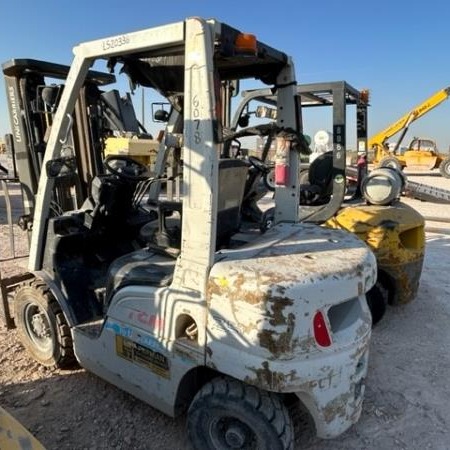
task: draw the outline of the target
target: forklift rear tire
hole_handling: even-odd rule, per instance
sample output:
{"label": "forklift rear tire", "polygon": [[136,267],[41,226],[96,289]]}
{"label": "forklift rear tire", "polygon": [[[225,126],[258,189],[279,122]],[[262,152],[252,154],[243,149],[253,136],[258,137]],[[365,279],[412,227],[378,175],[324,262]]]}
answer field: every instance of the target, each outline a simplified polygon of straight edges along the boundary
{"label": "forklift rear tire", "polygon": [[229,378],[220,377],[214,379],[205,385],[196,395],[189,408],[187,422],[188,434],[194,449],[230,449],[234,448],[268,450],[294,449],[294,430],[292,420],[286,407],[277,395]]}
{"label": "forklift rear tire", "polygon": [[367,292],[366,297],[367,303],[372,316],[372,326],[375,326],[383,317],[386,311],[388,300],[378,280],[377,283]]}
{"label": "forklift rear tire", "polygon": [[16,291],[14,298],[14,318],[20,340],[25,348],[35,360],[44,366],[54,368],[71,368],[76,367],[76,361],[73,350],[73,344],[70,330],[60,307],[47,285],[42,280],[34,280],[19,287]]}
{"label": "forklift rear tire", "polygon": [[441,175],[445,178],[450,178],[450,157],[443,159],[439,166],[439,170]]}

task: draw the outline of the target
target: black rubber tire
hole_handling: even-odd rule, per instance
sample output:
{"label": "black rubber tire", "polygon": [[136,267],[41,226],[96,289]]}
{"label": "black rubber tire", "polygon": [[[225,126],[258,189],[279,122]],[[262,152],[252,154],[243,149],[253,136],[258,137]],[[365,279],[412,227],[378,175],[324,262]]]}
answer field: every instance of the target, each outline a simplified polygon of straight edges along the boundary
{"label": "black rubber tire", "polygon": [[292,420],[286,407],[277,395],[229,378],[218,377],[206,384],[196,395],[189,408],[187,422],[188,435],[194,449],[201,450],[208,449],[212,450],[221,449],[236,448],[266,450],[294,449],[294,432]]}
{"label": "black rubber tire", "polygon": [[269,191],[274,192],[276,187],[275,182],[275,168],[273,167],[268,170],[263,176],[263,182],[265,186]]}
{"label": "black rubber tire", "polygon": [[392,156],[386,156],[379,161],[378,167],[388,167],[393,168],[399,171],[400,173],[403,169],[403,168],[401,164],[398,160],[398,159]]}
{"label": "black rubber tire", "polygon": [[383,293],[384,291],[380,285],[378,281],[367,293],[366,296],[367,303],[372,316],[372,327],[379,323],[383,317],[386,311],[388,301],[387,296]]}
{"label": "black rubber tire", "polygon": [[300,170],[299,177],[299,181],[300,185],[306,185],[310,183],[309,180],[309,173],[308,169],[302,169],[304,170]]}
{"label": "black rubber tire", "polygon": [[23,284],[15,291],[13,303],[14,311],[14,318],[20,340],[25,348],[36,361],[46,367],[67,369],[76,367],[77,365],[73,350],[73,344],[70,329],[59,305],[48,287],[43,281],[37,279]]}
{"label": "black rubber tire", "polygon": [[447,157],[440,163],[439,168],[440,174],[445,178],[450,178],[450,157]]}

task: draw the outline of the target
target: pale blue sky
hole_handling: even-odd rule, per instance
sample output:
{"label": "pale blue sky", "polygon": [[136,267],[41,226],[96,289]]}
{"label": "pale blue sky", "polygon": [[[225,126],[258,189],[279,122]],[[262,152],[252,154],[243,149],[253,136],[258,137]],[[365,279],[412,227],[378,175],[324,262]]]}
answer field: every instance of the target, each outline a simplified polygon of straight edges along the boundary
{"label": "pale blue sky", "polygon": [[[256,34],[261,40],[290,54],[295,62],[298,82],[311,82],[345,80],[357,88],[369,88],[371,92],[371,106],[369,120],[369,134],[375,133],[438,90],[450,85],[450,62],[448,46],[450,42],[450,5],[447,1],[429,0],[425,2],[412,2],[389,0],[369,1],[348,1],[316,0],[263,2],[249,1],[175,0],[163,2],[136,0],[132,1],[100,0],[51,1],[16,0],[3,3],[1,10],[0,45],[0,62],[15,58],[34,58],[69,64],[72,58],[72,47],[80,42],[177,21],[189,16],[214,17],[244,31]],[[412,126],[406,142],[415,135],[435,137],[442,150],[448,150],[450,143],[450,102],[447,101]],[[5,94],[3,87],[0,91],[0,135],[10,130],[6,107]],[[305,114],[305,131],[311,134],[321,127],[316,118],[309,120]]]}

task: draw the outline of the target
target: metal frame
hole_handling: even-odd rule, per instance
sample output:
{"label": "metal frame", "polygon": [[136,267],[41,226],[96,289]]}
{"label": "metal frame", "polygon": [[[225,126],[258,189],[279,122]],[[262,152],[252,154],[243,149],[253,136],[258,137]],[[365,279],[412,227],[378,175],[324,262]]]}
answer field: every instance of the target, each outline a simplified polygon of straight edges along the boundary
{"label": "metal frame", "polygon": [[[38,185],[29,269],[45,281],[61,306],[71,330],[75,355],[82,366],[170,415],[175,415],[189,403],[203,375],[224,374],[266,390],[297,395],[313,416],[318,436],[333,437],[345,431],[359,416],[367,367],[367,352],[370,335],[370,317],[364,295],[375,283],[375,259],[369,249],[354,236],[309,224],[299,224],[298,154],[290,150],[286,159],[289,167],[286,187],[278,187],[276,217],[278,223],[264,235],[247,234],[247,245],[216,251],[215,244],[218,203],[218,165],[222,148],[217,89],[222,79],[257,76],[277,88],[278,125],[301,132],[301,112],[291,58],[258,42],[255,56],[230,57],[220,45],[222,31],[227,45],[234,41],[233,29],[217,22],[192,17],[182,22],[82,44],[74,49],[75,55],[54,120],[42,165],[58,157],[70,123],[79,92],[94,60],[122,55],[184,56],[184,114],[183,118],[184,186],[181,253],[176,262],[167,255],[145,249],[126,255],[150,258],[152,263],[175,267],[171,284],[131,283],[111,292],[103,319],[72,323],[64,288],[48,282],[41,267],[46,239],[49,206],[54,183],[43,170]],[[312,339],[315,317],[321,317],[326,327],[328,310],[342,302],[359,303],[359,308],[350,308],[355,316],[350,322],[336,319],[336,324],[345,323],[341,336],[322,352],[320,341]],[[120,346],[125,343],[146,347],[146,355],[157,355],[164,364],[157,373],[150,365],[144,366],[135,358],[130,361]],[[187,317],[197,328],[195,341],[186,340],[183,329]],[[339,411],[333,406],[344,397],[350,400]],[[128,271],[130,266],[118,257],[119,265]],[[244,353],[246,358],[245,364],[234,364]],[[347,308],[338,308],[335,315],[346,314]],[[337,153],[345,157],[345,147]],[[111,281],[116,276],[107,270]]]}
{"label": "metal frame", "polygon": [[[106,59],[116,56],[137,55],[161,55],[169,49],[171,53],[185,52],[185,92],[191,92],[194,86],[200,86],[202,76],[210,78],[214,76],[212,65],[215,37],[220,35],[222,28],[228,32],[233,32],[232,28],[214,21],[205,21],[197,19],[189,19],[185,21],[119,36],[84,43],[74,48],[75,57],[67,77],[64,91],[54,118],[52,129],[43,161],[42,166],[59,154],[62,142],[65,138],[78,94],[90,67],[95,59]],[[185,147],[191,150],[185,153],[185,167],[184,172],[187,189],[187,199],[184,204],[183,229],[187,223],[203,223],[206,227],[183,241],[182,253],[191,264],[190,271],[201,261],[201,274],[206,273],[204,265],[209,268],[213,259],[214,251],[210,243],[214,242],[215,218],[211,219],[211,211],[204,210],[203,201],[212,195],[215,202],[217,194],[211,187],[217,183],[217,162],[218,152],[212,157],[211,145],[218,144],[214,130],[217,124],[210,119],[210,111],[215,109],[215,104],[210,104],[209,93],[203,93],[199,87],[195,100],[185,98],[185,110],[184,121]],[[41,267],[42,251],[46,227],[46,215],[41,213],[48,210],[53,185],[44,172],[40,177],[37,196],[29,263],[29,270],[37,270]],[[258,46],[267,53],[264,61],[284,63],[287,71],[279,75],[280,94],[289,99],[295,91],[294,83],[294,69],[286,55],[258,42]],[[281,195],[285,200],[285,204],[276,217],[280,220],[296,221],[298,216],[295,212],[298,204],[292,196],[296,197],[298,183],[292,178],[292,183]],[[190,176],[200,170],[202,164],[212,164],[212,178],[201,181],[198,177]],[[198,251],[202,248],[209,248],[207,258]],[[191,26],[195,28],[200,24],[196,32],[199,36],[189,34]],[[203,46],[204,37],[210,41],[207,47],[197,49],[196,46]],[[209,66],[202,72],[198,67],[199,61]],[[200,144],[194,143],[194,136],[202,136]],[[243,75],[251,75],[250,70],[240,69]],[[286,111],[286,121],[295,116]],[[287,122],[283,125],[295,128],[296,124]],[[294,167],[296,155],[291,151]],[[228,74],[224,68],[224,77]],[[195,191],[195,196],[189,192]],[[198,236],[203,236],[199,242]],[[215,208],[214,202],[210,207]]]}
{"label": "metal frame", "polygon": [[[12,59],[2,64],[2,70],[4,75],[10,121],[12,128],[9,146],[14,148],[14,174],[19,173],[24,205],[24,214],[33,213],[34,205],[34,197],[37,191],[39,177],[42,164],[41,157],[42,151],[38,152],[35,143],[36,138],[29,118],[31,114],[28,103],[26,99],[28,90],[27,86],[30,81],[35,82],[46,77],[62,80],[66,78],[70,68],[69,66],[33,59]],[[90,70],[86,79],[99,85],[106,85],[115,82],[115,76],[110,74]]]}
{"label": "metal frame", "polygon": [[[361,92],[343,80],[334,82],[327,82],[304,84],[297,85],[296,92],[301,98],[301,108],[329,106],[333,108],[333,146],[334,150],[333,165],[333,198],[326,206],[310,207],[302,207],[301,216],[302,220],[308,222],[324,222],[334,215],[340,208],[344,199],[345,191],[346,147],[346,105],[356,105],[357,125],[357,146],[359,154],[367,154],[367,109],[369,105]],[[242,99],[234,115],[232,124],[235,126],[247,103],[254,100],[273,106],[276,104],[274,93],[269,89],[242,91]]]}

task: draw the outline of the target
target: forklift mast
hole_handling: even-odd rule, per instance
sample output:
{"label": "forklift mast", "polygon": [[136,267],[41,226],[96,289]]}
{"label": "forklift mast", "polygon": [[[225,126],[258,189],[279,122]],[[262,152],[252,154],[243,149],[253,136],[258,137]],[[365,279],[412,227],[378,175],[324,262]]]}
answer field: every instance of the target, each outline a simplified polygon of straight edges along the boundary
{"label": "forklift mast", "polygon": [[[21,187],[23,201],[24,213],[31,221],[34,211],[35,198],[38,188],[38,181],[42,170],[45,150],[54,115],[61,97],[69,67],[49,62],[30,59],[13,59],[2,64],[5,82],[12,135],[12,143],[11,147],[14,161]],[[74,117],[72,133],[68,138],[74,141],[74,147],[82,149],[76,157],[79,178],[76,182],[79,198],[84,197],[90,178],[87,174],[97,173],[101,167],[100,154],[94,150],[96,139],[94,135],[95,129],[89,121],[87,110],[89,106],[89,92],[95,88],[113,83],[115,79],[114,75],[90,71],[79,97]],[[54,198],[62,209],[66,210],[72,207],[69,190],[71,184],[59,183],[55,190]]]}
{"label": "forklift mast", "polygon": [[[221,109],[218,104],[220,97],[220,81],[229,78],[261,78],[260,73],[267,72],[263,81],[277,85],[279,101],[285,106],[280,110],[278,124],[301,132],[300,120],[296,104],[294,69],[291,61],[286,55],[252,38],[248,41],[235,29],[212,20],[206,22],[196,19],[189,19],[184,23],[179,23],[128,34],[121,37],[119,46],[115,40],[103,39],[81,44],[74,48],[75,57],[69,72],[53,122],[42,165],[60,156],[62,144],[70,127],[73,111],[89,69],[96,59],[106,59],[113,66],[119,60],[124,63],[124,70],[135,76],[141,85],[149,82],[141,73],[147,57],[154,71],[160,70],[163,75],[163,68],[155,66],[152,57],[157,56],[166,62],[166,67],[173,65],[173,72],[180,80],[184,79],[184,86],[178,81],[174,81],[173,89],[184,89],[183,107],[184,121],[184,181],[186,189],[183,207],[183,231],[186,223],[198,223],[205,228],[189,235],[183,232],[182,253],[193,267],[211,264],[214,251],[215,215],[213,211],[217,206],[217,191],[211,187],[217,183],[217,163],[220,152],[222,119],[216,115]],[[45,230],[54,182],[43,172],[40,176],[29,264],[30,270],[37,270],[41,267]],[[277,192],[277,221],[298,221],[298,174],[296,169],[298,162],[298,153],[292,151],[288,153],[291,182]],[[159,87],[172,81],[160,76],[157,81]],[[204,92],[205,80],[209,80],[209,90]],[[212,194],[214,202],[206,202]],[[255,62],[254,67],[248,64],[251,59]],[[208,252],[198,252],[207,247]]]}

